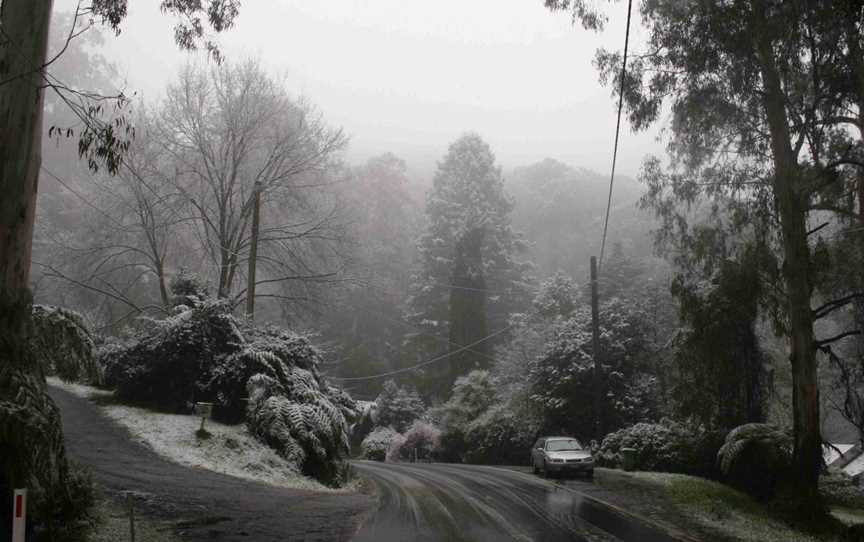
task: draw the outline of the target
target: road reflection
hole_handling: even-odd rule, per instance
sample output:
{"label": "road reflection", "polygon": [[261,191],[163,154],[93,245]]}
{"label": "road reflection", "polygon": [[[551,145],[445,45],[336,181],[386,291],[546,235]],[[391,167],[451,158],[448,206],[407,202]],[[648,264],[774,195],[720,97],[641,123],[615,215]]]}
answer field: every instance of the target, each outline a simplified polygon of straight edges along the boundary
{"label": "road reflection", "polygon": [[360,542],[371,541],[396,542],[516,540],[520,541],[569,542],[616,540],[639,542],[671,542],[673,538],[578,491],[578,484],[565,486],[524,473],[491,467],[443,464],[404,464],[363,462],[355,462],[356,469],[375,483],[379,496],[379,506],[353,539]]}

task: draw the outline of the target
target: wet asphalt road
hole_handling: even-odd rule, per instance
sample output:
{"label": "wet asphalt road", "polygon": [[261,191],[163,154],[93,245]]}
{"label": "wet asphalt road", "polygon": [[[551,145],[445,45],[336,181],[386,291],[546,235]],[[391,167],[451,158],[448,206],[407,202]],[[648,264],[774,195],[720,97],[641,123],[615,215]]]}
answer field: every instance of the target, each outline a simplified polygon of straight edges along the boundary
{"label": "wet asphalt road", "polygon": [[569,481],[558,483],[526,473],[501,468],[450,464],[399,464],[358,461],[353,464],[358,472],[368,477],[377,485],[380,497],[378,508],[364,523],[354,540],[358,542],[505,541],[509,540],[546,542],[618,540],[628,542],[668,542],[676,539],[628,514],[582,494],[578,485],[592,483],[588,481]]}
{"label": "wet asphalt road", "polygon": [[322,493],[278,488],[172,463],[130,438],[127,432],[103,416],[94,404],[53,387],[49,393],[61,409],[68,455],[91,468],[91,474],[109,496],[132,495],[143,513],[175,521],[175,530],[185,541],[325,542],[351,539],[359,542],[504,541],[609,541],[669,542],[676,539],[628,514],[581,493],[591,481],[549,481],[524,472],[493,467],[447,464],[401,464],[360,461],[353,463],[358,472],[372,480],[378,488],[377,507],[367,495]]}

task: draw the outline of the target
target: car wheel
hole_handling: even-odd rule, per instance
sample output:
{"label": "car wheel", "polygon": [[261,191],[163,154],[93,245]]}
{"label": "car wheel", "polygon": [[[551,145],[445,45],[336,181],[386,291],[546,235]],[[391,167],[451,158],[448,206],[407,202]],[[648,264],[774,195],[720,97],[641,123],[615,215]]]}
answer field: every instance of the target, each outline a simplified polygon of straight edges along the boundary
{"label": "car wheel", "polygon": [[544,458],[542,465],[542,476],[548,479],[550,475],[547,466],[546,460]]}
{"label": "car wheel", "polygon": [[533,460],[533,457],[532,460],[531,459],[533,474],[537,476],[540,472],[540,470],[537,465],[536,461]]}
{"label": "car wheel", "polygon": [[594,476],[594,472],[593,469],[586,473],[586,479],[589,480],[593,480]]}

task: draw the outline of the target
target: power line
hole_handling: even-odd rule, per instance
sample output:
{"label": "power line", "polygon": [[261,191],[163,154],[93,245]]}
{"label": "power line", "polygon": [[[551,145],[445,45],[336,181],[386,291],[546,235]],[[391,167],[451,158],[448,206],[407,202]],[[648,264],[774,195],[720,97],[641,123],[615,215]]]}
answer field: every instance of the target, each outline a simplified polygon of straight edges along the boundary
{"label": "power line", "polygon": [[440,361],[460,352],[467,350],[475,346],[509,330],[512,326],[507,326],[474,342],[450,352],[437,356],[413,366],[379,374],[360,377],[328,377],[333,380],[337,380],[343,382],[372,380],[373,379],[381,378],[412,371],[424,366]]}
{"label": "power line", "polygon": [[619,99],[616,128],[613,152],[613,156],[607,205],[602,238],[600,256],[598,264],[598,270],[602,268],[611,207],[618,146],[625,85],[627,56],[629,43],[629,39],[632,5],[632,0],[628,0],[628,7],[624,50],[621,77],[621,82],[619,92]]}
{"label": "power line", "polygon": [[97,206],[92,203],[85,197],[70,186],[59,177],[44,166],[41,166],[41,169],[67,190],[88,206],[95,210],[122,228],[125,228],[126,226]]}
{"label": "power line", "polygon": [[[404,326],[415,331],[420,335],[429,337],[449,344],[449,345],[459,347],[460,345],[443,337],[427,331],[418,326],[397,318],[392,318],[380,311],[366,307],[364,310],[375,314],[386,321]],[[472,350],[468,350],[472,353],[493,361],[496,359],[491,356]]]}

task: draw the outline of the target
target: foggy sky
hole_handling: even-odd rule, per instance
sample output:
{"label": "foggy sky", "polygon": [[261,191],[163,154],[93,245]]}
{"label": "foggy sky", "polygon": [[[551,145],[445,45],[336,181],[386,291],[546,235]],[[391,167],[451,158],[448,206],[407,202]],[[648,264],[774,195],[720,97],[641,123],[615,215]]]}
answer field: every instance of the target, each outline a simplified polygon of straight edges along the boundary
{"label": "foggy sky", "polygon": [[[218,39],[228,59],[258,56],[272,73],[284,75],[291,93],[305,95],[321,109],[329,123],[342,126],[352,139],[346,158],[355,163],[388,150],[405,159],[413,172],[429,173],[446,149],[447,144],[467,130],[477,131],[492,146],[501,164],[508,168],[551,157],[608,175],[614,134],[615,108],[608,88],[601,87],[592,60],[598,46],[616,50],[622,48],[626,8],[623,2],[609,6],[610,24],[603,34],[594,34],[572,25],[569,14],[548,12],[540,0],[440,0],[436,2],[413,0],[248,0],[243,2],[236,26]],[[193,55],[179,51],[173,41],[173,19],[160,14],[156,0],[131,2],[119,37],[108,36],[105,55],[117,64],[130,92],[137,91],[148,103],[158,99],[179,68]],[[633,135],[625,121],[619,153],[619,172],[635,177],[644,154],[663,152],[653,132]],[[54,9],[72,10],[73,0],[57,0]],[[635,25],[630,43],[643,41]]]}

